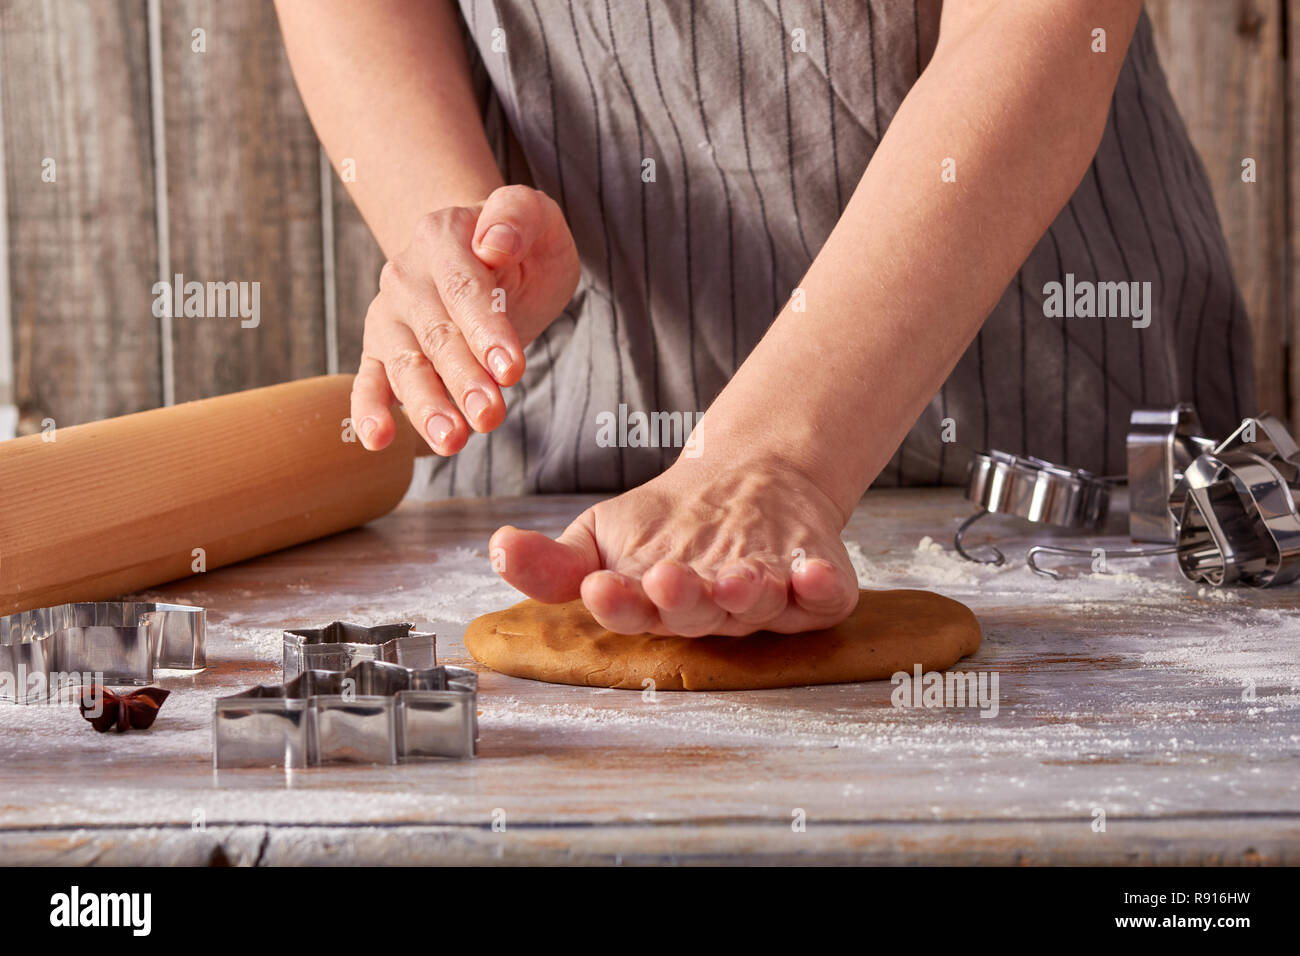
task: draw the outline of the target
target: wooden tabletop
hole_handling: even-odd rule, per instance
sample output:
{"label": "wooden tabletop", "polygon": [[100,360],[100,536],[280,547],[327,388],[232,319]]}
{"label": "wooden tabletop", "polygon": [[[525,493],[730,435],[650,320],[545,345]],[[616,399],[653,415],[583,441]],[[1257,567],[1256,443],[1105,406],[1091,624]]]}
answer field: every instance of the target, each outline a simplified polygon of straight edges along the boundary
{"label": "wooden tabletop", "polygon": [[[952,554],[951,532],[970,509],[955,490],[869,492],[845,533],[865,587],[927,587],[969,603],[984,628],[983,648],[956,668],[998,677],[998,709],[894,707],[891,682],[745,692],[656,694],[549,685],[486,672],[466,656],[460,637],[469,619],[519,599],[489,568],[486,539],[503,522],[556,533],[591,499],[557,497],[410,502],[368,527],[157,589],[148,597],[208,607],[208,668],[197,675],[167,671],[158,682],[173,691],[152,731],[97,735],[71,707],[0,705],[0,858],[7,863],[125,864],[818,862],[927,863],[1300,863],[1300,589],[1219,591],[1185,583],[1167,558],[1112,563],[1096,574],[1086,558],[1057,583],[1026,571],[1018,523],[990,517],[975,527],[974,544],[995,533],[1011,561],[1000,569],[969,564]],[[212,698],[280,678],[280,630],[333,620],[433,622],[441,661],[480,669],[481,751],[477,760],[382,767],[341,765],[303,770],[212,770]],[[1122,526],[1075,544],[1126,546]]]}

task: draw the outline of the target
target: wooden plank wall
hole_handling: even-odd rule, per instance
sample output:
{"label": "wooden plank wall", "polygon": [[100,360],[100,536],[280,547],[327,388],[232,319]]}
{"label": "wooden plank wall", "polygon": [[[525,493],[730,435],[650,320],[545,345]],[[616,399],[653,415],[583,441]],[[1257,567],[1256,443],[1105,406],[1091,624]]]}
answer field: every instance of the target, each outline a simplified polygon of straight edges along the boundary
{"label": "wooden plank wall", "polygon": [[[337,178],[323,191],[321,154],[289,71],[272,4],[259,0],[0,0],[0,169],[4,174],[0,229],[9,277],[0,340],[13,362],[0,361],[0,406],[18,405],[20,434],[38,430],[46,417],[66,425],[357,365],[363,319],[383,257]],[[259,282],[260,323],[244,329],[237,319],[154,317],[154,283],[179,273],[186,281]],[[325,263],[332,265],[338,320],[335,340],[327,341]],[[322,201],[329,201],[338,223],[328,249],[324,246]],[[44,160],[54,160],[54,182],[41,181]],[[151,62],[150,27],[157,33],[158,64]]]}
{"label": "wooden plank wall", "polygon": [[[324,373],[325,361],[319,146],[296,90],[283,48],[272,3],[205,0],[169,0],[160,5],[171,271],[189,279],[260,282],[258,325],[247,329],[238,318],[175,318],[172,334],[177,402]],[[201,39],[206,52],[194,51]]]}
{"label": "wooden plank wall", "polygon": [[[1172,92],[1209,177],[1235,271],[1253,325],[1258,407],[1296,420],[1295,395],[1288,394],[1290,334],[1287,325],[1286,269],[1288,157],[1284,136],[1285,63],[1283,59],[1284,0],[1146,0],[1158,50]],[[1256,182],[1242,182],[1243,162],[1247,157],[1256,161]]]}
{"label": "wooden plank wall", "polygon": [[[21,433],[39,429],[44,418],[68,424],[357,365],[365,311],[383,258],[336,175],[323,162],[287,65],[272,6],[261,0],[0,0],[0,168],[3,172],[0,233],[7,254],[8,300],[0,306],[0,348],[8,346],[11,362],[0,356],[0,405],[17,404]],[[1300,69],[1285,57],[1286,15],[1295,33],[1300,0],[1147,0],[1160,52],[1176,100],[1205,163],[1255,332],[1259,405],[1300,419],[1300,355],[1290,348],[1300,311],[1300,284],[1288,280],[1300,263],[1300,127]],[[261,322],[246,330],[235,319],[156,319],[152,313],[154,281],[179,272],[189,281],[259,281]],[[1241,160],[1256,159],[1257,183],[1241,183]],[[54,160],[55,181],[41,179],[44,161]]]}
{"label": "wooden plank wall", "polygon": [[158,323],[151,318],[152,285],[156,277],[156,243],[152,171],[146,13],[145,3],[104,3],[93,0],[24,0],[0,5],[0,97],[2,101],[10,323],[14,399],[21,412],[21,431],[40,430],[43,418],[65,425],[155,406],[162,401]]}

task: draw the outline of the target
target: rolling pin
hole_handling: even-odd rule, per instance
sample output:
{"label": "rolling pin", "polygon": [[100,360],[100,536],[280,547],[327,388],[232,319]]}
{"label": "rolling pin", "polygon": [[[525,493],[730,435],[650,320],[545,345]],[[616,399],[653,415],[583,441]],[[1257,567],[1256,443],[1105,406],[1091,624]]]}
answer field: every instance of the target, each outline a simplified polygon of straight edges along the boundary
{"label": "rolling pin", "polygon": [[0,442],[0,615],[68,602],[104,600],[361,525],[392,510],[407,490],[419,441],[413,429],[400,426],[394,442],[381,452],[367,452],[348,428],[351,376],[336,374],[260,388]]}

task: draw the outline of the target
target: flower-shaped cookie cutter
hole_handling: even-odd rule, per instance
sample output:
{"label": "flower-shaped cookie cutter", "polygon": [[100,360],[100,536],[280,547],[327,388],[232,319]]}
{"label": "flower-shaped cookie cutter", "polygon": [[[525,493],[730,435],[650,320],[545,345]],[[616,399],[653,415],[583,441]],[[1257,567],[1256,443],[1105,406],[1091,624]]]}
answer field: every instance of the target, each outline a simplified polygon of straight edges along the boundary
{"label": "flower-shaped cookie cutter", "polygon": [[1037,458],[992,450],[975,452],[968,467],[966,497],[978,506],[978,510],[963,521],[954,533],[954,546],[959,555],[969,561],[999,566],[1005,563],[1005,555],[998,547],[988,546],[988,557],[981,557],[964,547],[964,536],[976,521],[990,514],[1012,515],[1033,523],[1072,529],[1096,530],[1103,525],[1109,510],[1110,487],[1106,480],[1086,471],[1059,465]]}
{"label": "flower-shaped cookie cutter", "polygon": [[335,621],[319,627],[285,630],[283,636],[283,680],[288,681],[309,670],[345,671],[362,660],[373,659],[399,664],[416,669],[427,669],[437,666],[435,633],[417,632],[413,623],[399,623],[370,626]]}
{"label": "flower-shaped cookie cutter", "polygon": [[1293,494],[1300,479],[1300,449],[1280,421],[1269,414],[1245,419],[1229,437],[1191,462],[1169,498],[1169,511],[1178,529],[1178,562],[1181,573],[1190,580],[1221,587],[1239,582],[1257,588],[1286,584],[1300,577],[1300,517]]}
{"label": "flower-shaped cookie cutter", "polygon": [[477,675],[471,670],[444,665],[423,670],[372,659],[361,661],[346,671],[308,670],[280,685],[261,685],[214,701],[213,737],[215,769],[281,766],[289,770],[336,762],[392,764],[427,758],[467,758],[475,756],[478,736],[477,713]]}
{"label": "flower-shaped cookie cutter", "polygon": [[0,617],[0,702],[40,703],[57,694],[59,688],[97,682],[107,685],[145,685],[153,682],[155,667],[193,669],[205,666],[205,608],[152,602],[86,602],[33,609]]}

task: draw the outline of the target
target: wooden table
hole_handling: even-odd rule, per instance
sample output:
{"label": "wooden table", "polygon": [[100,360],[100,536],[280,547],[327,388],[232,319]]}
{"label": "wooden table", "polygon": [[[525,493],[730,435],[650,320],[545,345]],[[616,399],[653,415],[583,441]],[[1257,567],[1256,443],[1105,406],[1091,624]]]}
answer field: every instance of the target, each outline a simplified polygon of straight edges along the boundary
{"label": "wooden table", "polygon": [[[555,686],[481,672],[481,752],[478,760],[381,767],[343,765],[287,773],[279,770],[213,771],[210,700],[252,684],[279,682],[279,629],[337,619],[435,621],[443,663],[471,664],[460,641],[467,620],[517,599],[490,571],[485,544],[492,529],[505,522],[557,532],[589,499],[539,498],[414,502],[362,529],[160,588],[150,597],[208,606],[209,668],[197,675],[168,672],[160,682],[174,691],[152,732],[100,736],[67,707],[0,705],[0,858],[8,863],[133,864],[825,862],[918,863],[1300,863],[1300,652],[1297,590],[1214,592],[1182,582],[1167,559],[1118,563],[1105,575],[1077,565],[1060,584],[1027,573],[1017,540],[1001,542],[1013,566],[985,569],[953,557],[950,533],[969,508],[953,490],[871,492],[846,531],[868,586],[930,586],[972,605],[985,628],[984,646],[958,668],[999,675],[999,710],[895,708],[889,682],[750,692],[657,694]],[[988,518],[972,540],[1009,529]],[[944,546],[917,549],[926,534]],[[1106,542],[1123,547],[1122,527]]]}

